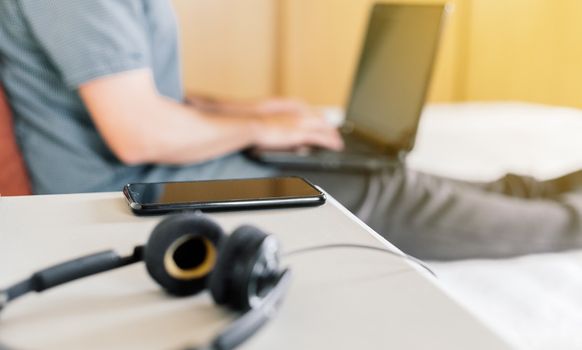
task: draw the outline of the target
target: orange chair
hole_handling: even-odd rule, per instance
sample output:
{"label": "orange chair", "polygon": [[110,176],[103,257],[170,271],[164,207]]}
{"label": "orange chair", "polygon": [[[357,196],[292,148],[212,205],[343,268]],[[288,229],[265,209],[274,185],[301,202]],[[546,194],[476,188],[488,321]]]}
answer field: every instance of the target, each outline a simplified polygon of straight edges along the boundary
{"label": "orange chair", "polygon": [[1,85],[0,87],[0,195],[5,196],[10,196],[27,195],[32,193],[29,178],[24,163],[23,159],[17,145],[15,138],[12,118],[7,100]]}

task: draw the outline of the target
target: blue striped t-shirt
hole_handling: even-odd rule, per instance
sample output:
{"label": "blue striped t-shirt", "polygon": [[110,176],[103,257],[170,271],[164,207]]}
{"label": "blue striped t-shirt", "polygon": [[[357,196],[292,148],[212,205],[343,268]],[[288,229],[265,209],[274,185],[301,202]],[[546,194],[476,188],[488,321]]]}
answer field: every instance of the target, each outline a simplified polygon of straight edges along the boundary
{"label": "blue striped t-shirt", "polygon": [[182,91],[176,21],[170,2],[166,0],[1,0],[0,5],[0,81],[4,86],[13,111],[17,138],[28,168],[35,193],[64,193],[120,190],[126,182],[186,180],[268,175],[271,171],[251,163],[237,153],[214,161],[188,166],[165,166],[149,164],[129,167],[118,160],[101,138],[76,90],[82,84],[97,78],[133,69],[151,68],[157,88],[161,94],[178,101],[183,100]]}

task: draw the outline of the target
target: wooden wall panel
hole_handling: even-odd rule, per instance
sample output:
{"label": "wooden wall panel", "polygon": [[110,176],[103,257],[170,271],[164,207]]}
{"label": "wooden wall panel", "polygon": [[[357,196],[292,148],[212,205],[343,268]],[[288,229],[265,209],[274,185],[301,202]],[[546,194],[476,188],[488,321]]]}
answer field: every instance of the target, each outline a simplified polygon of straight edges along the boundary
{"label": "wooden wall panel", "polygon": [[[282,9],[284,25],[281,37],[284,54],[281,59],[281,91],[286,95],[302,97],[313,103],[322,104],[343,104],[347,96],[359,55],[371,5],[373,0],[282,0]],[[456,5],[456,9],[450,17],[446,26],[428,99],[435,101],[447,101],[460,99],[464,91],[464,64],[466,51],[460,47],[465,31],[461,30],[464,23],[461,19],[461,15],[466,9],[463,1],[453,1]],[[411,3],[443,3],[445,0],[405,0]]]}
{"label": "wooden wall panel", "polygon": [[275,64],[274,55],[275,51],[276,1],[270,0],[173,0],[180,21],[184,79],[186,91],[199,92],[217,96],[243,98],[253,98],[271,95],[274,89]]}

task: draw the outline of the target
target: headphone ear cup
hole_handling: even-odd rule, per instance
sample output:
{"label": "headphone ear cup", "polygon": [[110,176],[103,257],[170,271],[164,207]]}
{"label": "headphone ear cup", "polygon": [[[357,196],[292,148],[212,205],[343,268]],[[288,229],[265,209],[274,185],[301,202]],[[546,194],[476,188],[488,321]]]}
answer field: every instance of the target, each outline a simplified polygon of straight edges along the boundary
{"label": "headphone ear cup", "polygon": [[242,226],[234,231],[221,248],[219,260],[209,279],[209,288],[213,298],[216,303],[222,305],[226,305],[235,310],[244,311],[250,309],[253,305],[251,298],[253,297],[250,292],[257,290],[257,282],[253,275],[256,271],[255,267],[263,251],[262,248],[264,243],[270,236],[257,228],[252,226]]}
{"label": "headphone ear cup", "polygon": [[224,233],[220,226],[205,216],[198,214],[181,214],[168,217],[158,224],[152,232],[144,249],[144,259],[147,270],[151,277],[170,294],[183,296],[195,294],[206,288],[208,277],[214,268],[218,258],[218,248],[224,237]]}

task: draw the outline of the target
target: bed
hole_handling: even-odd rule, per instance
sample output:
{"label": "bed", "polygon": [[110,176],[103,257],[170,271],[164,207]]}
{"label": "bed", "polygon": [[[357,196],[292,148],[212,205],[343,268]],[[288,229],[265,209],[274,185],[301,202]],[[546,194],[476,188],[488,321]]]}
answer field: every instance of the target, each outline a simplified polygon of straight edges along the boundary
{"label": "bed", "polygon": [[[542,178],[549,178],[582,168],[582,110],[521,103],[468,103],[447,105],[431,105],[424,110],[416,146],[408,159],[409,167],[451,177],[479,180],[491,180],[507,172],[526,174]],[[441,283],[450,294],[471,310],[517,348],[526,349],[582,349],[582,249],[562,253],[542,254],[499,260],[473,260],[431,264],[439,276]]]}

